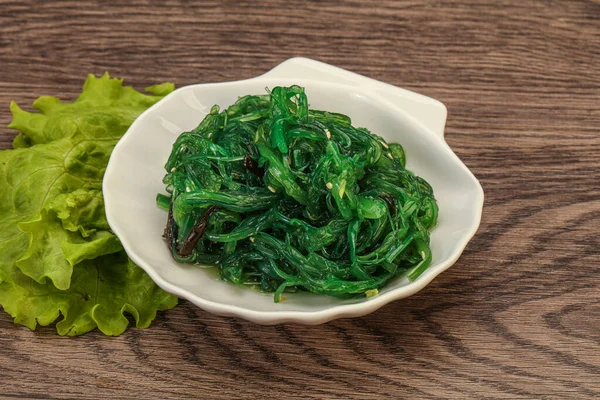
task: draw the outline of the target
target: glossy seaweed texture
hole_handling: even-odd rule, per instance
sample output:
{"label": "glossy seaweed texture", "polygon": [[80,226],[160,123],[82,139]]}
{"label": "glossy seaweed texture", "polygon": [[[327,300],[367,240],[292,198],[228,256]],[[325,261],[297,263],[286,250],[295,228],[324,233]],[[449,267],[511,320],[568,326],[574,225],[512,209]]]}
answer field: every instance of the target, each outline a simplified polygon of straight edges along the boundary
{"label": "glossy seaweed texture", "polygon": [[264,292],[274,292],[274,301],[282,301],[284,291],[306,290],[314,293],[342,297],[372,296],[394,276],[405,274],[411,280],[416,279],[431,263],[429,232],[436,225],[438,210],[431,185],[405,168],[406,157],[401,144],[389,142],[364,128],[354,127],[347,115],[310,109],[304,89],[298,86],[278,87],[266,94],[245,96],[223,111],[215,105],[197,128],[178,136],[165,167],[167,173],[164,180],[169,196],[158,194],[156,203],[168,212],[164,237],[174,257],[178,262],[216,265],[222,279],[233,283],[256,285]]}

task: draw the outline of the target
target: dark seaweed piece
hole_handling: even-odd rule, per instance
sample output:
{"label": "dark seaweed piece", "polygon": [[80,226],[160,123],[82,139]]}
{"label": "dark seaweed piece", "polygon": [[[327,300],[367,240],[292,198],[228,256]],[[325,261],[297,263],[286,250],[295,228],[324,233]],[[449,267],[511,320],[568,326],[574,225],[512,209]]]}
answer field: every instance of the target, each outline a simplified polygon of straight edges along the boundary
{"label": "dark seaweed piece", "polygon": [[265,173],[265,172],[264,168],[259,167],[258,163],[252,158],[251,159],[250,155],[246,154],[244,158],[244,167],[252,173],[262,179]]}
{"label": "dark seaweed piece", "polygon": [[209,217],[219,208],[216,206],[211,206],[205,210],[200,219],[192,228],[182,244],[179,254],[182,257],[187,257],[191,255],[193,250],[206,231],[207,226]]}

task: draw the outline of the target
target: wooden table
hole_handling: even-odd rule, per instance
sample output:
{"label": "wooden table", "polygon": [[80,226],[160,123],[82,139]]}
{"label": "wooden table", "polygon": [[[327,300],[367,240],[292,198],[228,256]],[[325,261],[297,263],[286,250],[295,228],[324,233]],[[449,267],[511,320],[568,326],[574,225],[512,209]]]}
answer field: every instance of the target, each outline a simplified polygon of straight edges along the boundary
{"label": "wooden table", "polygon": [[285,59],[299,55],[314,58],[439,99],[448,106],[447,142],[481,181],[487,196],[481,228],[458,262],[417,295],[388,305],[369,316],[317,326],[260,326],[240,320],[216,317],[182,301],[176,309],[161,313],[149,330],[132,329],[114,339],[95,332],[74,339],[58,337],[51,327],[32,332],[0,313],[0,397],[53,398],[376,398],[600,398],[600,376],[600,1],[395,1],[305,2],[289,7],[284,0],[266,2],[221,0],[194,3],[176,1],[92,2],[44,2],[0,1],[0,147],[8,149],[15,132],[4,128],[10,120],[9,100],[28,106],[41,93],[72,100],[87,74],[108,71],[138,88],[171,79],[176,85],[244,79],[263,73]]}

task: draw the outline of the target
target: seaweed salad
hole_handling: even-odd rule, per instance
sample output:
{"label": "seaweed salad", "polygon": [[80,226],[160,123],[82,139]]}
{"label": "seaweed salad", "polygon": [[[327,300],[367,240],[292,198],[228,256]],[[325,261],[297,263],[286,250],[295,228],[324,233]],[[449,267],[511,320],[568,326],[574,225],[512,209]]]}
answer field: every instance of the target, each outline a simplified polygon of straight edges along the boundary
{"label": "seaweed salad", "polygon": [[167,172],[164,181],[168,195],[158,194],[156,203],[169,212],[164,236],[175,260],[186,263],[213,265],[219,269],[221,279],[238,284],[256,285],[261,291],[274,292],[274,302],[283,301],[282,293],[301,290],[340,297],[374,296],[392,278],[403,274],[413,281],[429,267],[432,257],[429,232],[436,224],[438,209],[431,185],[405,168],[405,152],[400,144],[390,143],[366,129],[354,127],[349,116],[337,113],[310,109],[304,88],[297,86],[271,88],[265,95],[245,95],[222,112],[216,104],[196,129],[181,134],[176,141],[165,167]]}

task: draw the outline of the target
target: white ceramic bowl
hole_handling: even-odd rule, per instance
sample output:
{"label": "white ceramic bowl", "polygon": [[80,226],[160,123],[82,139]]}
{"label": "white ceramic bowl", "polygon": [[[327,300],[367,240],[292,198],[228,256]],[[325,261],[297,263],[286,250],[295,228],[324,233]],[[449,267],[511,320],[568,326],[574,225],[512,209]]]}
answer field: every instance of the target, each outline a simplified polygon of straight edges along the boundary
{"label": "white ceramic bowl", "polygon": [[[352,73],[323,63],[303,58],[294,58],[284,62],[262,76],[243,81],[194,85],[180,88],[143,113],[133,124],[114,149],[104,178],[103,187],[108,221],[132,260],[146,271],[157,284],[165,290],[190,301],[205,310],[222,316],[235,316],[263,324],[289,323],[319,324],[337,318],[363,316],[391,301],[409,296],[419,291],[456,261],[479,226],[483,204],[483,191],[478,181],[446,144],[443,134],[447,112],[443,104],[430,98]],[[225,108],[242,95],[264,93],[265,87],[296,84],[305,87],[312,108],[339,112],[349,115],[356,126],[364,126],[389,141],[402,143],[407,153],[407,168],[426,179],[432,186],[440,208],[438,225],[431,234],[432,264],[414,283],[403,277],[392,280],[376,297],[351,301],[306,293],[288,294],[285,302],[275,304],[271,294],[265,294],[218,280],[216,275],[196,266],[181,264],[174,261],[162,237],[167,215],[155,205],[155,194],[165,191],[162,179],[165,173],[163,167],[170,153],[172,144],[180,133],[196,127],[215,103]]]}

